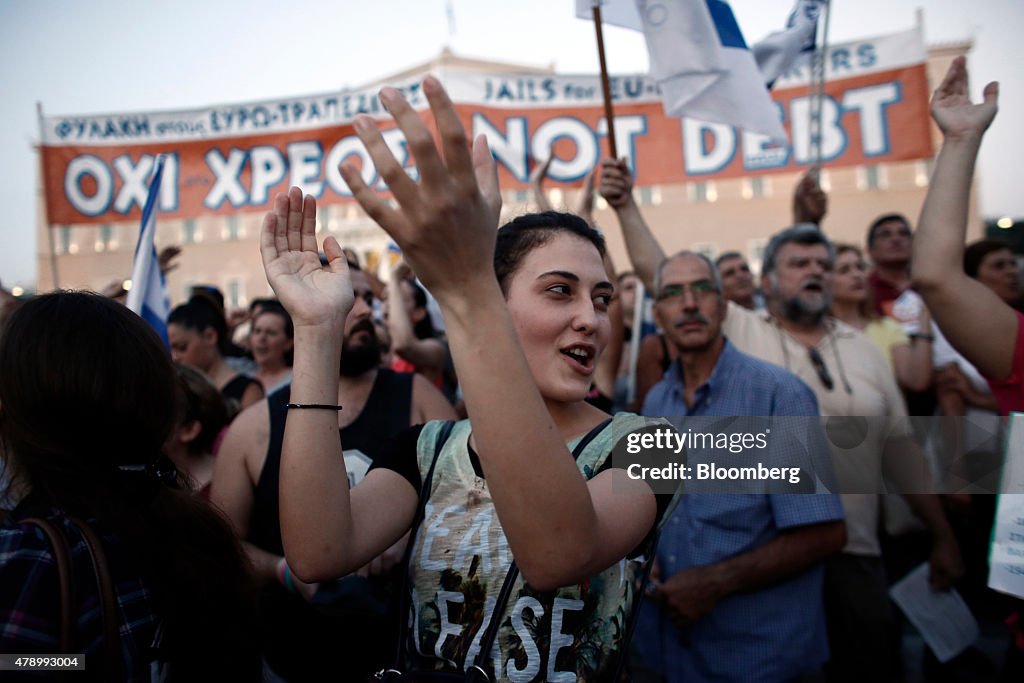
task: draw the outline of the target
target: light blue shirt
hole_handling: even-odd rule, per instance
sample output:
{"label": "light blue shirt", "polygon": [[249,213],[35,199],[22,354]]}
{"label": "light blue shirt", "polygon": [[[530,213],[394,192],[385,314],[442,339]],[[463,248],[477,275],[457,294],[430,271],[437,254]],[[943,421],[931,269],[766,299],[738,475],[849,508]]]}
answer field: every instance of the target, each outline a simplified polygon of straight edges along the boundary
{"label": "light blue shirt", "polygon": [[[785,681],[820,666],[828,657],[822,594],[823,569],[820,563],[795,576],[758,591],[732,595],[719,602],[711,613],[684,631],[679,631],[659,605],[646,599],[639,616],[633,647],[646,666],[664,675],[669,682],[732,681]],[[774,427],[785,421],[789,439],[778,436],[773,455],[813,462],[819,479],[832,481],[827,442],[819,420],[767,420],[784,416],[818,416],[818,407],[814,394],[795,374],[742,353],[727,341],[710,378],[696,390],[694,406],[686,408],[680,361],[673,362],[660,383],[647,394],[642,414],[668,418],[682,431],[697,423],[703,428],[729,421],[691,419],[754,416]],[[843,519],[837,494],[720,494],[694,493],[690,485],[661,533],[657,555],[663,580],[686,568],[712,564],[754,549],[777,537],[782,529]],[[695,463],[703,454],[690,452],[689,463]]]}

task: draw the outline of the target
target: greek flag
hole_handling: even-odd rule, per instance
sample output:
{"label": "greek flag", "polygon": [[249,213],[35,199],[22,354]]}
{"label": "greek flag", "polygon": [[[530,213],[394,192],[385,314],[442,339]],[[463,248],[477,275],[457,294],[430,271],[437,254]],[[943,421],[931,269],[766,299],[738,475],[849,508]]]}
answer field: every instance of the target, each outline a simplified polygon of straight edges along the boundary
{"label": "greek flag", "polygon": [[164,158],[161,154],[156,160],[154,173],[150,182],[149,191],[142,215],[140,233],[134,256],[131,279],[132,285],[127,296],[127,307],[139,315],[151,325],[169,348],[167,321],[170,309],[165,280],[160,268],[154,240],[156,227],[156,207],[161,184],[164,162]]}
{"label": "greek flag", "polygon": [[789,16],[784,30],[773,32],[752,47],[754,55],[767,87],[771,88],[776,80],[786,71],[806,65],[815,51],[816,45],[818,18],[829,0],[797,0]]}
{"label": "greek flag", "polygon": [[788,142],[777,108],[770,98],[754,57],[745,40],[728,3],[723,0],[576,0],[576,16],[590,18],[593,5],[599,3],[602,10],[602,20],[612,24],[643,31],[649,54],[651,76],[658,81],[666,114],[731,125],[748,131],[767,135],[775,142],[784,144]]}

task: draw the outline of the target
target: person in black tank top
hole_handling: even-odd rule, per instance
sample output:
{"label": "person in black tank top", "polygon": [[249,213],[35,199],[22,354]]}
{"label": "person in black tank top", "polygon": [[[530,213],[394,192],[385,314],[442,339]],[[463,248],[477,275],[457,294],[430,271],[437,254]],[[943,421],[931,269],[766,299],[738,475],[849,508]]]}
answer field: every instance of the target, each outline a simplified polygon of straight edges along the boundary
{"label": "person in black tank top", "polygon": [[[353,575],[320,585],[311,604],[275,583],[266,586],[261,607],[261,625],[265,638],[265,655],[272,668],[290,681],[322,679],[326,671],[356,680],[368,673],[394,649],[394,638],[388,613],[395,576],[390,572],[368,577]],[[365,405],[355,421],[339,431],[352,485],[353,469],[362,474],[394,436],[410,424],[413,373],[396,373],[381,367]],[[272,393],[267,399],[270,419],[270,435],[265,462],[255,489],[249,542],[276,555],[283,555],[280,528],[278,498],[281,450],[291,385]]]}
{"label": "person in black tank top", "polygon": [[[377,377],[365,406],[353,423],[338,431],[344,445],[347,466],[355,453],[363,454],[371,463],[377,454],[383,452],[393,436],[410,425],[413,373],[398,373],[382,367],[377,372]],[[279,474],[281,450],[287,413],[286,406],[290,398],[290,384],[270,395],[267,399],[270,417],[270,433],[266,460],[257,483],[249,539],[254,544],[276,554],[283,554],[278,513]]]}
{"label": "person in black tank top", "polygon": [[[363,571],[316,586],[285,575],[279,516],[279,491],[281,453],[285,426],[290,412],[286,406],[293,399],[290,385],[270,394],[267,401],[243,412],[231,426],[219,453],[211,500],[224,511],[247,546],[256,573],[263,581],[260,609],[260,626],[266,660],[275,673],[288,681],[363,680],[391,654],[392,622],[386,618],[387,603],[394,577],[391,572]],[[392,437],[418,420],[455,417],[448,403],[423,377],[379,368],[380,350],[370,316],[372,297],[364,273],[355,274],[358,302],[348,317],[335,400],[344,405],[343,417],[355,418],[338,431],[350,475],[348,485],[354,484],[388,445]],[[373,562],[386,570],[392,555],[400,556],[400,549]]]}

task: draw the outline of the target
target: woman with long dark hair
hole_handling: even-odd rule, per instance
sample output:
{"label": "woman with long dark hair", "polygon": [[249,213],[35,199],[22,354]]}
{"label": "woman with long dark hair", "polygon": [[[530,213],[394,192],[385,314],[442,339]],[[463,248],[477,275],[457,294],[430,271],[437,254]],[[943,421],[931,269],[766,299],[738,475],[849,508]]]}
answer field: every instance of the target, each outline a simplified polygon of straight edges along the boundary
{"label": "woman with long dark hair", "polygon": [[261,306],[260,310],[253,316],[249,344],[252,355],[257,367],[256,380],[261,384],[268,395],[290,382],[293,357],[293,323],[286,310],[276,301],[269,301]]}
{"label": "woman with long dark hair", "polygon": [[[87,672],[82,680],[149,680],[154,664],[172,680],[256,680],[260,674],[260,654],[255,651],[250,586],[245,560],[225,521],[205,503],[180,486],[177,471],[162,451],[178,420],[177,378],[169,356],[153,329],[123,306],[93,293],[57,292],[29,300],[12,317],[0,343],[0,436],[9,494],[18,503],[0,528],[0,653],[59,653],[62,627],[70,627],[71,652],[85,654]],[[61,597],[59,550],[31,519],[40,517],[68,541],[73,595]],[[91,529],[107,561],[107,569],[94,570],[87,541]],[[103,610],[98,576],[108,572],[113,586],[111,610]],[[116,642],[104,635],[104,618],[116,620]],[[70,610],[71,624],[60,617],[62,607]]]}
{"label": "woman with long dark hair", "polygon": [[232,416],[266,396],[262,385],[256,380],[233,369],[226,360],[230,339],[225,318],[220,310],[203,295],[194,295],[189,301],[174,308],[168,318],[168,334],[173,360],[193,367],[205,373],[226,399]]}

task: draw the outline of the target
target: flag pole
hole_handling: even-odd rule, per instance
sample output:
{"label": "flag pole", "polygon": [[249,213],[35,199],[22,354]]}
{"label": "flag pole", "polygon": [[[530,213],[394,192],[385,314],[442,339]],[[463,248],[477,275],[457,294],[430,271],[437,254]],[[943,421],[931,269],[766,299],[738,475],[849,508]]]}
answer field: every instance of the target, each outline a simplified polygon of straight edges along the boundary
{"label": "flag pole", "polygon": [[824,27],[822,35],[822,43],[819,49],[815,54],[812,64],[812,73],[810,86],[812,99],[811,104],[810,125],[811,167],[810,172],[816,180],[820,175],[821,165],[822,134],[821,117],[825,83],[826,63],[828,56],[828,38],[830,11],[831,3],[827,1],[824,5]]}
{"label": "flag pole", "polygon": [[38,204],[38,209],[41,214],[39,218],[43,223],[48,238],[50,267],[54,291],[60,288],[60,284],[56,250],[53,232],[54,228],[50,225],[46,205],[45,192],[47,177],[45,171],[45,164],[43,147],[45,142],[45,123],[42,103],[37,101],[36,105],[39,130],[39,142],[36,148],[39,171],[37,177],[41,179],[43,189],[42,192],[44,196],[42,202]]}
{"label": "flag pole", "polygon": [[614,126],[614,117],[609,79],[605,54],[600,4],[594,4],[592,9],[597,41],[600,69],[600,73],[607,130],[607,141],[611,158],[618,159]]}
{"label": "flag pole", "polygon": [[637,371],[646,302],[646,291],[642,282],[638,282],[636,286],[633,319],[630,323],[631,331],[631,337],[629,345],[626,406],[633,405],[637,396]]}

